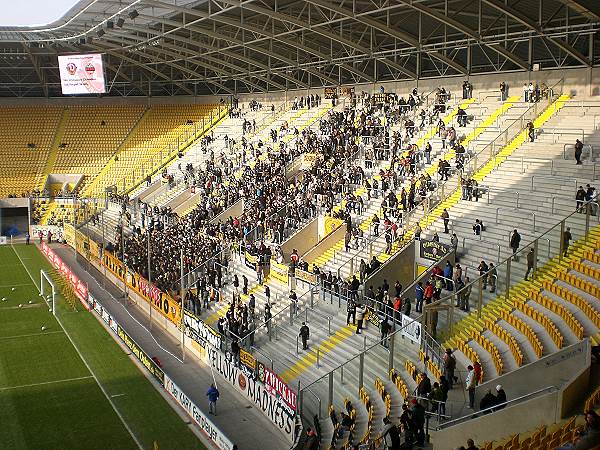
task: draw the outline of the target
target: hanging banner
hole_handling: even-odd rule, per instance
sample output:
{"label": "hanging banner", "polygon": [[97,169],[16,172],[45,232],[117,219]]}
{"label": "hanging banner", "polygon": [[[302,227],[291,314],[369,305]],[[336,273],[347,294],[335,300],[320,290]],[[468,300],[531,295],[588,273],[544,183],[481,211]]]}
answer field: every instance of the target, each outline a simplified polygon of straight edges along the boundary
{"label": "hanging banner", "polygon": [[256,270],[257,256],[251,254],[247,251],[245,251],[245,265],[249,268],[253,270]]}
{"label": "hanging banner", "polygon": [[206,349],[208,343],[209,344],[217,348],[221,348],[222,339],[219,333],[214,330],[193,314],[186,310],[183,318],[187,336],[199,344],[202,348]]}
{"label": "hanging banner", "polygon": [[[247,377],[239,367],[238,368],[229,353],[225,354],[209,345],[207,349],[207,363],[227,381],[254,404],[277,428],[287,438],[290,443],[294,442],[295,434],[295,413],[292,409],[281,396],[272,395],[273,390],[272,387],[267,387],[257,379]],[[266,368],[260,362],[258,370],[260,374],[262,365],[263,375]]]}
{"label": "hanging banner", "polygon": [[164,388],[187,413],[219,450],[230,450],[233,448],[233,444],[193,402],[166,374],[164,377]]}
{"label": "hanging banner", "polygon": [[258,379],[265,384],[268,392],[278,398],[281,398],[292,411],[296,411],[297,407],[297,393],[293,390],[275,373],[261,363],[259,363]]}
{"label": "hanging banner", "polygon": [[421,258],[427,259],[433,261],[437,261],[445,256],[449,253],[451,248],[449,245],[445,244],[435,241],[430,241],[420,240],[420,254]]}
{"label": "hanging banner", "polygon": [[342,220],[331,217],[326,215],[324,218],[325,228],[325,236],[329,235],[330,234],[334,231],[342,224]]}
{"label": "hanging banner", "polygon": [[335,87],[328,87],[324,88],[324,98],[327,99],[334,99],[337,94],[337,88]]}
{"label": "hanging banner", "polygon": [[408,316],[402,314],[402,327],[401,334],[416,344],[420,344],[421,340],[421,323],[418,321]]}
{"label": "hanging banner", "polygon": [[299,280],[315,285],[317,285],[319,280],[318,275],[302,270],[296,268],[294,274],[297,281]]}
{"label": "hanging banner", "polygon": [[272,260],[270,266],[270,276],[278,280],[286,285],[288,284],[289,274],[289,270],[287,266],[283,264],[278,263],[274,260]]}
{"label": "hanging banner", "polygon": [[159,312],[170,321],[179,326],[182,320],[181,307],[177,301],[154,285],[150,283],[140,275],[134,272],[127,270],[124,264],[107,251],[104,251],[102,263],[110,272],[122,281],[125,281],[128,287],[139,295],[150,304],[155,310]]}

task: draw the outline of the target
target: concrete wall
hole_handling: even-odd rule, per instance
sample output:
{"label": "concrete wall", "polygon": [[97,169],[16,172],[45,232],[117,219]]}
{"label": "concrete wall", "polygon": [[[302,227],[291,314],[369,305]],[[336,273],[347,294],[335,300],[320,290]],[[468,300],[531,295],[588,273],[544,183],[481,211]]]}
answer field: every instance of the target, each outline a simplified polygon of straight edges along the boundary
{"label": "concrete wall", "polygon": [[[366,280],[363,286],[367,289],[369,286],[373,286],[375,291],[383,284],[385,278],[392,287],[397,279],[403,286],[407,286],[413,282],[415,275],[415,245],[413,241],[389,260],[377,271]],[[357,267],[360,262],[359,260]]]}
{"label": "concrete wall", "polygon": [[[199,193],[195,193],[188,198],[177,206],[173,208],[172,207],[173,212],[179,214],[189,208],[197,206],[200,200],[200,195]],[[186,190],[186,192],[190,192],[188,191]]]}
{"label": "concrete wall", "polygon": [[288,261],[293,249],[297,250],[299,255],[302,255],[306,253],[319,242],[319,218],[317,217],[311,221],[303,228],[288,239],[281,246],[286,262]]}
{"label": "concrete wall", "polygon": [[[573,69],[559,69],[543,70],[538,72],[520,71],[475,75],[469,77],[462,75],[440,78],[441,77],[392,82],[354,84],[345,86],[354,86],[357,93],[363,91],[373,93],[379,90],[380,86],[384,86],[387,91],[402,93],[407,93],[417,86],[420,92],[429,93],[438,86],[442,85],[456,93],[462,93],[462,81],[468,78],[474,87],[475,97],[482,91],[497,90],[501,81],[508,83],[510,95],[520,95],[520,91],[524,82],[543,82],[550,86],[563,77],[567,88],[564,92],[576,96],[600,95],[600,68],[575,68]],[[217,103],[222,99],[227,100],[227,96],[203,96],[143,97],[101,97],[85,98],[79,97],[35,98],[0,98],[0,106],[63,105],[98,105],[115,104],[119,105],[130,104],[154,105],[161,104],[196,104]],[[257,100],[266,106],[287,101],[293,101],[294,97],[314,93],[323,96],[323,87],[313,89],[293,90],[285,92],[277,92],[242,94],[238,95],[242,107],[247,109],[247,103],[251,100]]]}
{"label": "concrete wall", "polygon": [[304,261],[308,262],[310,264],[319,256],[336,243],[344,238],[346,230],[346,226],[343,222],[336,230],[327,236],[305,254],[303,255],[301,254]]}
{"label": "concrete wall", "polygon": [[224,222],[231,217],[238,217],[242,215],[244,208],[244,203],[242,198],[225,210],[220,214],[211,219],[210,223],[219,223]]}
{"label": "concrete wall", "polygon": [[560,395],[558,390],[515,405],[493,413],[475,418],[439,431],[430,431],[433,448],[446,450],[466,445],[466,439],[471,438],[477,443],[504,439],[510,434],[532,430],[544,424],[550,424],[560,419],[559,409],[560,401]]}
{"label": "concrete wall", "polygon": [[489,389],[494,391],[496,385],[501,384],[506,392],[508,401],[549,386],[563,387],[572,381],[573,376],[590,365],[590,349],[589,342],[585,340],[567,347],[555,353],[544,357],[539,360],[479,385],[476,390],[476,405]]}

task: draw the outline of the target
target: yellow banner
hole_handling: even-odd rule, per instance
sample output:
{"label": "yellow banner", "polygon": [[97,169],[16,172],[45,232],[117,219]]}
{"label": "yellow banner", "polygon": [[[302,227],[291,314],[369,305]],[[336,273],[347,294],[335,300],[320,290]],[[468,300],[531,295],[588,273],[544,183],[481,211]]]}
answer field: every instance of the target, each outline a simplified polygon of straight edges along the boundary
{"label": "yellow banner", "polygon": [[288,283],[288,268],[286,265],[278,263],[272,259],[270,267],[270,276],[278,280],[287,285]]}
{"label": "yellow banner", "polygon": [[251,370],[254,371],[256,368],[256,360],[253,356],[253,355],[249,353],[242,349],[240,349],[240,362]]}
{"label": "yellow banner", "polygon": [[76,246],[76,231],[73,225],[71,224],[65,223],[64,226],[63,234],[64,238],[68,245],[75,249]]}
{"label": "yellow banner", "polygon": [[337,229],[342,223],[342,219],[337,219],[326,215],[324,219],[325,227],[325,236],[329,235],[331,233]]}
{"label": "yellow banner", "polygon": [[105,250],[102,262],[105,267],[118,278],[122,281],[126,281],[128,287],[139,295],[149,303],[157,311],[162,315],[175,324],[179,326],[182,319],[181,307],[177,301],[154,285],[149,282],[139,274],[126,270],[125,265],[110,253]]}

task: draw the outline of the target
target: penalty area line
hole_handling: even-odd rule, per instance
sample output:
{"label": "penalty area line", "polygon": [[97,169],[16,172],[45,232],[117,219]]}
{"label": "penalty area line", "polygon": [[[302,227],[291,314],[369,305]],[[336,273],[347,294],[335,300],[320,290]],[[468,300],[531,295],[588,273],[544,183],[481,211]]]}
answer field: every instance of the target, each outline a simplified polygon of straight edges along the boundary
{"label": "penalty area line", "polygon": [[49,381],[22,385],[4,387],[0,387],[0,391],[4,391],[18,389],[33,387],[48,385],[52,384],[65,383],[82,380],[86,379],[90,379],[95,378],[90,375],[88,376],[66,379]]}

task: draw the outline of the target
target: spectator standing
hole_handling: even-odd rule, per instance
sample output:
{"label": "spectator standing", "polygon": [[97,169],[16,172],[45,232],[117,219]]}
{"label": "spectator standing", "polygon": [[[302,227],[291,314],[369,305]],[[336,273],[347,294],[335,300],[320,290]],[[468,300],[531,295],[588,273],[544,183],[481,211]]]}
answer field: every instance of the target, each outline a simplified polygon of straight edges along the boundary
{"label": "spectator standing", "polygon": [[444,376],[447,380],[449,389],[452,389],[453,385],[455,381],[455,376],[454,376],[456,365],[456,360],[452,353],[452,349],[447,348],[443,357],[444,371]]}
{"label": "spectator standing", "polygon": [[366,306],[362,304],[358,304],[356,308],[356,315],[357,325],[356,334],[361,334],[360,330],[363,328],[363,323],[367,310]]}
{"label": "spectator standing", "polygon": [[476,381],[476,377],[475,372],[473,366],[470,365],[467,367],[468,371],[465,386],[468,393],[469,399],[469,408],[472,409],[474,408],[475,395]]}
{"label": "spectator standing", "polygon": [[528,280],[529,273],[533,270],[535,261],[535,254],[534,249],[532,246],[526,256],[527,262],[527,269],[524,278],[524,280]]}
{"label": "spectator standing", "polygon": [[577,212],[582,213],[584,212],[582,208],[582,206],[586,198],[586,192],[583,188],[583,186],[579,186],[579,187],[576,193],[576,206]]}
{"label": "spectator standing", "polygon": [[305,322],[302,322],[302,325],[300,329],[299,335],[302,341],[303,349],[303,350],[307,350],[308,348],[308,343],[310,331],[308,326],[307,326]]}
{"label": "spectator standing", "polygon": [[575,156],[577,166],[582,164],[581,158],[583,150],[583,144],[578,138],[574,146],[575,148]]}
{"label": "spectator standing", "polygon": [[217,415],[217,410],[216,406],[218,398],[219,398],[220,394],[218,390],[213,383],[211,385],[206,394],[208,398],[209,402],[209,414]]}
{"label": "spectator standing", "polygon": [[518,257],[517,253],[520,245],[521,240],[521,236],[518,232],[517,229],[514,229],[509,242],[509,245],[512,250],[513,254],[513,260],[518,263]]}
{"label": "spectator standing", "polygon": [[447,210],[447,209],[444,208],[442,213],[441,216],[442,220],[443,218],[444,228],[444,233],[447,234],[449,233],[448,225],[449,223],[449,214]]}
{"label": "spectator standing", "polygon": [[496,391],[497,393],[495,399],[495,404],[498,405],[494,410],[494,411],[504,409],[506,405],[505,404],[507,401],[507,397],[505,392],[502,386],[500,384],[496,386]]}
{"label": "spectator standing", "polygon": [[563,233],[563,256],[567,256],[569,246],[572,239],[572,235],[570,231],[570,227],[567,227],[565,231]]}

